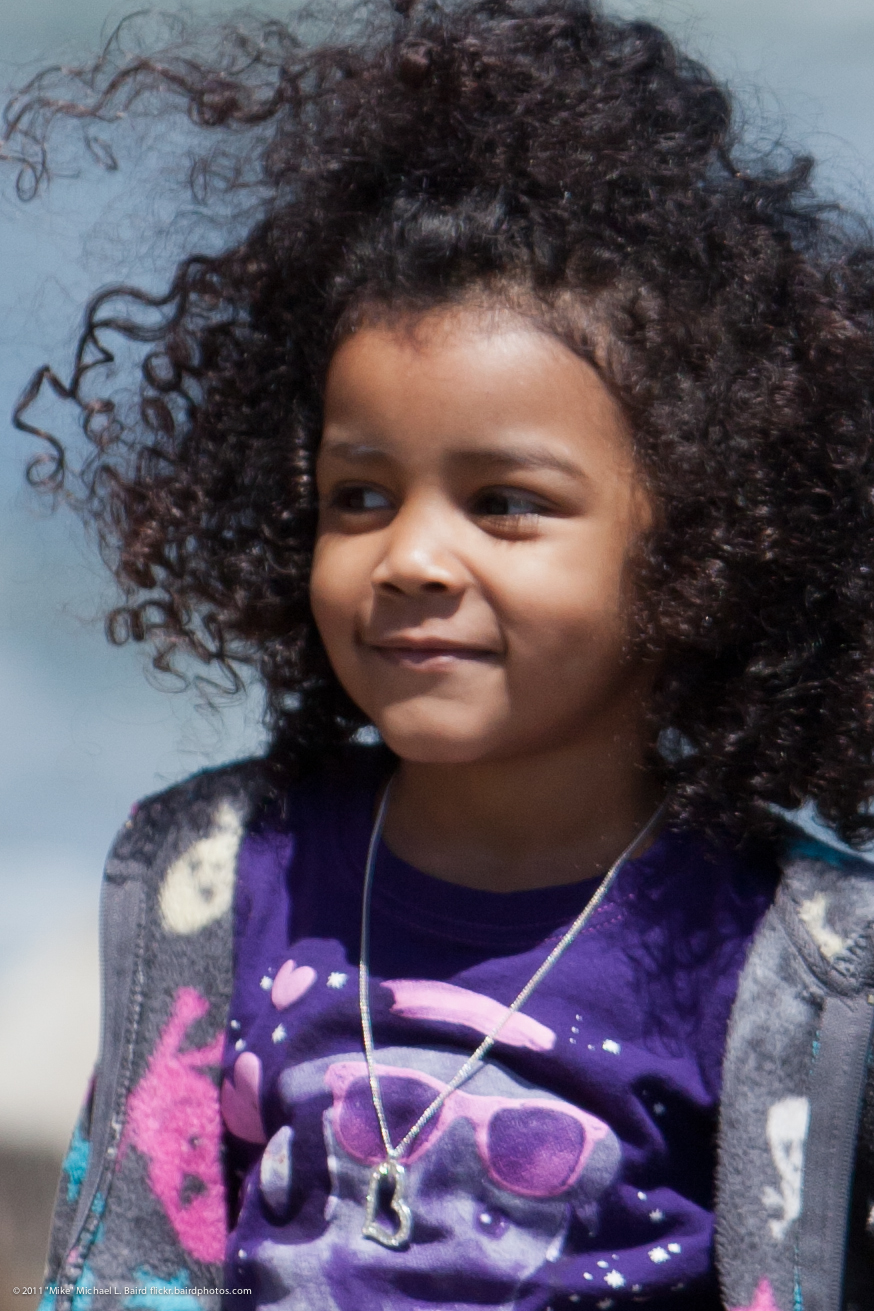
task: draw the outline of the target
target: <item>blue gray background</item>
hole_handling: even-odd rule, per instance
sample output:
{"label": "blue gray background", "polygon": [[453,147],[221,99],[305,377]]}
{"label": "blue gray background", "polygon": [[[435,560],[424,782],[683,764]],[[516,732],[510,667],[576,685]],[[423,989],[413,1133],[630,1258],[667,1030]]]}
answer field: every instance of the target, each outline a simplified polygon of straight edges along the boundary
{"label": "blue gray background", "polygon": [[[198,708],[195,697],[149,686],[142,652],[107,648],[99,614],[113,595],[94,549],[68,514],[50,517],[23,483],[23,465],[35,447],[11,429],[7,416],[30,373],[45,361],[65,372],[86,295],[101,284],[129,276],[157,286],[192,239],[212,245],[221,235],[187,210],[174,219],[180,195],[176,182],[182,148],[172,134],[129,147],[122,172],[106,175],[72,152],[48,193],[25,206],[15,198],[11,173],[0,171],[0,742],[0,1141],[56,1147],[65,1138],[95,1048],[97,1028],[96,915],[99,878],[105,850],[134,799],[201,766],[255,749],[261,741],[258,696],[226,708],[220,718]],[[692,0],[683,3],[624,0],[613,8],[661,20],[733,86],[752,119],[820,157],[822,185],[858,208],[870,211],[874,194],[874,2],[865,0]],[[129,8],[98,0],[0,0],[0,85],[17,86],[45,63],[73,60],[96,49],[102,36]],[[194,18],[228,13],[228,7],[201,0],[187,9]],[[287,14],[289,6],[273,3],[260,7],[271,14]]]}

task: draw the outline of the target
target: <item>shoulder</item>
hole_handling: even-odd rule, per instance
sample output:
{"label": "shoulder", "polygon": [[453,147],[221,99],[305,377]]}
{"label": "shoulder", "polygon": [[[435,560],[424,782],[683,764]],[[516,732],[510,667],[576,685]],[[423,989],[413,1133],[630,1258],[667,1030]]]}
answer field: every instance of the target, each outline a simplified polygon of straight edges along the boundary
{"label": "shoulder", "polygon": [[210,842],[211,860],[223,855],[225,863],[232,863],[245,832],[255,825],[293,825],[329,808],[339,813],[356,798],[371,796],[388,769],[384,753],[368,748],[348,751],[336,760],[311,771],[298,781],[291,781],[264,758],[251,758],[203,771],[137,802],[119,833],[108,860],[107,877],[123,878],[134,873],[134,868],[166,870],[181,855],[191,851],[200,860],[210,854],[197,844]]}
{"label": "shoulder", "polygon": [[251,758],[214,768],[204,769],[185,779],[141,799],[134,804],[122,832],[135,832],[141,837],[153,830],[157,836],[177,824],[195,828],[209,821],[217,805],[231,806],[241,817],[251,813],[276,791],[276,783],[265,759]]}
{"label": "shoulder", "polygon": [[213,769],[204,770],[178,783],[146,797],[134,804],[114,843],[107,860],[106,879],[111,883],[137,879],[148,882],[150,873],[159,877],[182,854],[209,840],[224,848],[226,853],[224,864],[232,865],[246,825],[276,788],[264,760],[250,759]]}
{"label": "shoulder", "polygon": [[869,1000],[874,971],[874,865],[860,856],[817,839],[801,829],[786,825],[775,847],[782,877],[773,903],[757,931],[740,978],[725,1049],[720,1117],[716,1247],[726,1305],[755,1305],[765,1285],[772,1290],[772,1305],[792,1306],[798,1290],[840,1287],[845,1248],[845,1220],[856,1151],[856,1128],[864,1092],[874,1012]]}
{"label": "shoulder", "polygon": [[860,855],[832,845],[795,826],[787,826],[777,853],[782,875],[775,911],[784,924],[806,963],[817,976],[832,983],[849,982],[870,978],[874,973],[874,863]]}

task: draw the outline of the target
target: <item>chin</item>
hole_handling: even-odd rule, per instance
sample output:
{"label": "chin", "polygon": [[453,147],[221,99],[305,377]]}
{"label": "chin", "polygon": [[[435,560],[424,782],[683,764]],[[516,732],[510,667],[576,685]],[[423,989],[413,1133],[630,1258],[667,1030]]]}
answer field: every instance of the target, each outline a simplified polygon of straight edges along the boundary
{"label": "chin", "polygon": [[473,764],[490,754],[494,746],[491,733],[454,732],[445,725],[392,723],[390,718],[376,722],[385,744],[401,759],[411,763],[443,765],[462,764]]}

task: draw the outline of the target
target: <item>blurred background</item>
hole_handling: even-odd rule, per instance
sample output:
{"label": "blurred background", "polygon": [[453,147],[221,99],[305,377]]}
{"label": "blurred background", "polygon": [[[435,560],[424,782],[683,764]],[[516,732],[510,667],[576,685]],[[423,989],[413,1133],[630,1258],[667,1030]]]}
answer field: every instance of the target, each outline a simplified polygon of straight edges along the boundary
{"label": "blurred background", "polygon": [[[8,418],[17,395],[34,370],[47,361],[65,376],[84,301],[94,288],[121,279],[161,286],[181,251],[222,240],[221,222],[194,211],[180,189],[182,141],[158,133],[129,150],[120,172],[107,174],[72,150],[49,190],[27,205],[16,199],[12,171],[0,172],[0,736],[0,1219],[0,1311],[31,1302],[10,1290],[40,1280],[50,1206],[60,1160],[96,1050],[98,1027],[97,916],[99,881],[105,852],[133,800],[203,766],[257,750],[261,742],[258,695],[227,706],[220,718],[199,705],[195,696],[150,686],[142,652],[107,647],[100,616],[113,594],[94,550],[67,513],[51,516],[24,484],[23,469],[35,446],[13,430]],[[874,194],[874,5],[871,0],[619,0],[611,8],[661,21],[732,86],[749,116],[792,146],[810,150],[819,158],[821,186],[858,209],[871,212]],[[141,5],[94,0],[0,0],[0,84],[4,98],[43,66],[89,57],[120,18]],[[182,10],[196,20],[233,12],[214,0],[197,0]],[[287,14],[291,6],[273,0],[256,8],[272,15]]]}

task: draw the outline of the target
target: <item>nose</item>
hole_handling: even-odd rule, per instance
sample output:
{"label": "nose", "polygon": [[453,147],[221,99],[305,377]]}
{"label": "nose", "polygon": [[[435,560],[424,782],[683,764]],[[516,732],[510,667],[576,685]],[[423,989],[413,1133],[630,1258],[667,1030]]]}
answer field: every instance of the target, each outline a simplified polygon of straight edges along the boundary
{"label": "nose", "polygon": [[457,541],[458,525],[449,509],[416,499],[402,506],[386,530],[387,537],[385,550],[372,574],[372,585],[379,594],[396,596],[453,595],[463,592],[467,579],[467,573],[453,546],[453,538]]}

